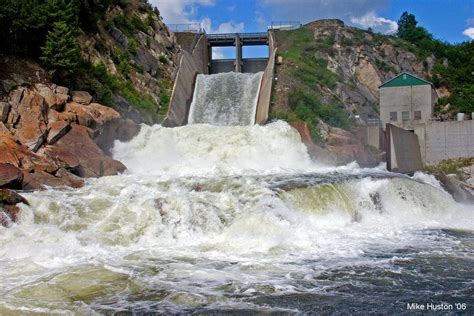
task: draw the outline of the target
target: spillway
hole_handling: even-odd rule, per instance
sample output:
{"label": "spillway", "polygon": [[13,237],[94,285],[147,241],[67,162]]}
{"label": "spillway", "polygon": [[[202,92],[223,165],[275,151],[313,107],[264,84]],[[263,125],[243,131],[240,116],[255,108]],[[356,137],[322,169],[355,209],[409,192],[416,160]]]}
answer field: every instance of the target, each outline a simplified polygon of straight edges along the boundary
{"label": "spillway", "polygon": [[255,74],[228,72],[210,75],[205,75],[201,74],[197,76],[195,87],[188,120],[188,124],[209,124],[219,126],[234,126],[238,125],[242,126],[255,124],[255,116],[261,80],[263,71]]}

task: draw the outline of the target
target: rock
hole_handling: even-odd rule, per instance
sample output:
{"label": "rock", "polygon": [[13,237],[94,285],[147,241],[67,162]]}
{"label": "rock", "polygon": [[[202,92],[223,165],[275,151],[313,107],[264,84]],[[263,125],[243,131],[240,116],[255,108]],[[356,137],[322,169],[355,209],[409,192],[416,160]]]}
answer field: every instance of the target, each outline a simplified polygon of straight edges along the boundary
{"label": "rock", "polygon": [[9,103],[5,102],[0,102],[0,122],[7,122],[9,112],[11,107]]}
{"label": "rock", "polygon": [[23,188],[22,187],[23,176],[23,172],[18,168],[10,164],[4,163],[0,163],[0,188],[19,189]]}
{"label": "rock", "polygon": [[141,126],[129,119],[118,118],[120,119],[107,120],[100,128],[97,137],[93,137],[96,144],[107,154],[111,154],[110,150],[113,146],[115,140],[126,142],[130,140],[134,137],[139,133]]}
{"label": "rock", "polygon": [[95,127],[96,123],[96,122],[85,106],[76,102],[70,102],[66,104],[66,110],[75,114],[77,119],[78,124],[83,126],[90,127]]}
{"label": "rock", "polygon": [[50,130],[49,126],[38,139],[36,143],[32,149],[33,152],[35,153],[39,150],[41,146],[47,142],[48,135]]}
{"label": "rock", "polygon": [[109,107],[107,107],[97,103],[91,103],[87,108],[88,112],[92,115],[94,119],[98,124],[102,124],[108,121],[120,118],[120,114],[115,110]]}
{"label": "rock", "polygon": [[0,212],[0,225],[7,227],[10,227],[12,223],[17,222],[19,218],[20,208],[15,204],[21,203],[29,205],[28,201],[20,195],[13,191],[6,189],[0,189]]}
{"label": "rock", "polygon": [[48,119],[50,123],[58,121],[65,121],[71,123],[76,123],[77,121],[77,116],[74,112],[68,111],[58,112],[54,110],[51,109],[48,114]]}
{"label": "rock", "polygon": [[48,86],[44,84],[36,84],[35,87],[39,94],[44,98],[46,103],[50,108],[58,111],[62,111],[63,110],[65,105],[69,98],[70,97],[66,94],[59,94],[55,92],[56,91],[52,89]]}
{"label": "rock", "polygon": [[71,127],[70,123],[69,123],[65,121],[58,121],[54,122],[49,125],[50,129],[48,136],[47,141],[49,145],[53,145],[55,143],[62,137],[68,133],[70,131]]}
{"label": "rock", "polygon": [[0,204],[7,205],[15,205],[19,203],[21,203],[25,204],[29,206],[30,205],[29,203],[24,197],[17,193],[11,190],[7,189],[0,189]]}
{"label": "rock", "polygon": [[36,171],[29,173],[25,173],[24,178],[23,184],[23,188],[29,190],[42,190],[48,187],[64,187],[66,186],[75,188],[79,188],[84,186],[84,181],[80,178],[71,173],[64,168],[60,168],[55,175],[42,171]]}
{"label": "rock", "polygon": [[446,191],[451,194],[454,200],[461,203],[474,203],[474,187],[471,186],[457,179],[455,175],[448,175],[439,172],[434,174],[436,178],[441,184]]}
{"label": "rock", "polygon": [[55,93],[57,94],[68,95],[69,93],[69,89],[65,87],[61,86],[55,86]]}
{"label": "rock", "polygon": [[50,172],[55,172],[58,168],[55,164],[50,158],[42,156],[37,155],[28,148],[27,147],[16,142],[15,138],[9,133],[0,132],[0,153],[2,153],[0,156],[0,163],[7,163],[25,171],[30,171],[36,168]]}
{"label": "rock", "polygon": [[86,105],[90,104],[92,100],[92,97],[88,92],[84,91],[73,91],[72,94],[72,99],[74,102]]}
{"label": "rock", "polygon": [[46,125],[48,122],[48,107],[44,100],[44,98],[33,90],[25,90],[23,96],[18,104],[12,104],[12,108],[19,112],[20,118],[15,135],[20,141],[24,145],[32,147],[36,144],[39,138],[43,135],[46,130]]}
{"label": "rock", "polygon": [[113,175],[123,171],[127,168],[122,164],[105,155],[103,151],[99,148],[89,136],[88,130],[86,127],[74,124],[69,132],[57,142],[53,145],[45,149],[46,154],[58,162],[60,166],[72,171],[75,174],[81,177],[97,177],[107,175]]}

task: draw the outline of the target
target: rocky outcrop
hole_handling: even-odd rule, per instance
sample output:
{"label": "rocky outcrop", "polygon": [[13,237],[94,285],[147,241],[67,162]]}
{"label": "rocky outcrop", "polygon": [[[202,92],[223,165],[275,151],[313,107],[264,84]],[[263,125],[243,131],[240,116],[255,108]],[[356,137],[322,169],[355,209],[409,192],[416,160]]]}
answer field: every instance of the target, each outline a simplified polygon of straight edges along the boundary
{"label": "rocky outcrop", "polygon": [[461,203],[467,203],[474,204],[474,187],[467,183],[461,181],[454,175],[447,175],[443,173],[439,172],[434,174],[436,178],[441,184],[446,191],[451,194],[454,200]]}
{"label": "rocky outcrop", "polygon": [[16,204],[22,203],[26,205],[29,205],[28,201],[16,192],[6,189],[0,189],[0,226],[10,227],[12,223],[17,222],[19,218],[20,208]]}
{"label": "rocky outcrop", "polygon": [[[4,103],[8,105],[3,107],[9,109],[7,114],[2,116],[0,126],[0,187],[19,189],[40,189],[46,186],[54,187],[63,186],[80,187],[84,185],[82,178],[112,175],[125,171],[125,166],[107,155],[97,144],[94,140],[98,137],[102,146],[111,145],[113,139],[129,140],[138,133],[140,127],[129,120],[123,119],[119,113],[113,109],[91,101],[87,93],[75,93],[76,99],[68,95],[68,89],[60,86],[41,84],[37,84],[32,88],[18,87],[10,92]],[[119,126],[128,126],[124,132],[113,135],[114,129],[110,129],[110,125]],[[104,142],[103,130],[106,129],[108,142]]]}
{"label": "rocky outcrop", "polygon": [[[156,112],[165,112],[168,105],[165,101],[170,94],[179,58],[180,48],[176,41],[175,35],[169,30],[160,17],[159,12],[142,0],[122,1],[118,4],[111,4],[105,14],[98,22],[94,32],[81,34],[78,38],[83,58],[94,65],[105,65],[108,73],[119,78],[126,80],[128,84],[144,98],[151,100],[154,104],[153,108],[145,110],[138,108],[128,96],[120,91],[113,91],[114,108],[120,112],[124,118],[128,118],[138,123],[153,123],[156,119]],[[87,98],[83,99],[78,93],[73,93],[73,101],[87,105]]]}
{"label": "rocky outcrop", "polygon": [[301,136],[303,142],[307,147],[311,158],[318,161],[332,165],[343,165],[355,161],[364,167],[373,167],[381,161],[374,155],[368,151],[367,147],[362,144],[354,135],[342,129],[331,127],[323,122],[319,121],[319,126],[325,145],[323,146],[318,145],[313,142],[310,131],[307,125],[304,121],[292,121],[288,123],[296,129],[297,129]]}

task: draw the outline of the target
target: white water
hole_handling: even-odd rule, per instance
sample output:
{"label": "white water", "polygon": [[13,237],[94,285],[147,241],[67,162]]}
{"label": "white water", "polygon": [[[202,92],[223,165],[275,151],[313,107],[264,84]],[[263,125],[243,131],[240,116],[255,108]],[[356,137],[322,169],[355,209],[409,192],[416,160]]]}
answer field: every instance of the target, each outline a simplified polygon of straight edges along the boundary
{"label": "white water", "polygon": [[[443,254],[473,259],[471,248],[459,251],[459,241],[428,231],[444,228],[474,231],[473,208],[455,203],[450,196],[439,188],[404,178],[375,178],[381,170],[363,170],[354,165],[337,168],[317,165],[311,161],[296,131],[282,121],[263,126],[239,126],[217,127],[199,124],[170,129],[159,126],[144,126],[138,136],[128,143],[116,143],[114,157],[124,162],[129,171],[123,175],[90,180],[86,187],[76,190],[51,190],[26,194],[32,206],[23,208],[22,222],[9,229],[0,228],[0,314],[30,312],[86,314],[125,310],[174,312],[201,307],[266,309],[245,299],[260,295],[281,295],[291,293],[316,293],[324,288],[314,279],[330,270],[348,266],[393,269],[388,259],[379,259],[366,255],[375,252],[388,253],[394,249],[420,247],[420,252],[441,249]],[[321,185],[282,190],[289,182],[301,183],[309,179],[321,179]],[[418,174],[417,179],[428,182],[434,180]]]}
{"label": "white water", "polygon": [[260,88],[260,84],[263,72],[254,74],[230,72],[210,75],[205,75],[201,74],[197,76],[194,93],[188,120],[189,124],[210,124],[220,126],[233,126],[238,125],[243,126],[255,124],[256,107]]}

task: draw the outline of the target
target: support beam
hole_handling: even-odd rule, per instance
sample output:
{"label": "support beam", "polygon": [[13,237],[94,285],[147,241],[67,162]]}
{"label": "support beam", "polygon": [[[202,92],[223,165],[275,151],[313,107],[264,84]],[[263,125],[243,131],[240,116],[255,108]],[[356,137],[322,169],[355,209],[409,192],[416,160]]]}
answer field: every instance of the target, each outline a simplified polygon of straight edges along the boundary
{"label": "support beam", "polygon": [[241,42],[240,37],[237,33],[236,35],[235,40],[236,53],[235,68],[235,72],[239,73],[242,72],[242,66],[243,62],[242,61],[242,46]]}

